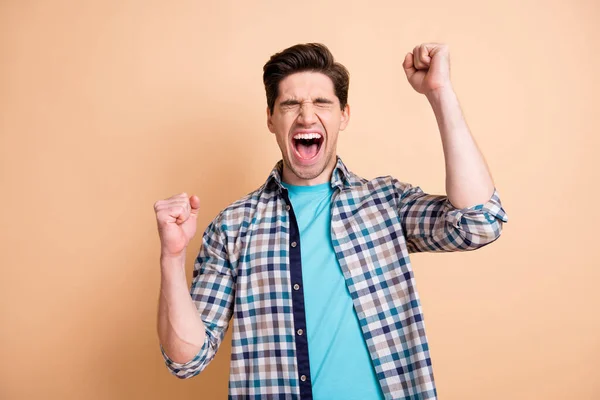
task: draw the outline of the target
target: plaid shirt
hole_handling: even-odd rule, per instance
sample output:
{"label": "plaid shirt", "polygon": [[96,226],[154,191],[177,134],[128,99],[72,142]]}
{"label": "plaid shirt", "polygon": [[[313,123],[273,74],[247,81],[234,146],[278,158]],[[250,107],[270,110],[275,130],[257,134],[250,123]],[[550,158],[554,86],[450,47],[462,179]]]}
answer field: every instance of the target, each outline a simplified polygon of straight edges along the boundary
{"label": "plaid shirt", "polygon": [[[200,373],[215,356],[234,313],[229,385],[229,399],[311,399],[312,395],[303,293],[299,232],[294,212],[286,190],[281,184],[282,161],[279,161],[263,186],[224,209],[206,228],[194,269],[191,296],[206,327],[206,340],[197,355],[187,363],[176,363],[167,356],[161,344],[161,352],[171,373],[180,378],[190,378]],[[444,252],[475,250],[496,240],[507,217],[496,190],[486,203],[462,209],[455,208],[446,196],[426,194],[419,188],[387,176],[368,181],[350,172],[338,157],[330,182],[334,191],[331,202],[331,240],[346,282],[378,380],[386,399],[433,399],[437,397],[422,310],[408,253],[428,251]]]}

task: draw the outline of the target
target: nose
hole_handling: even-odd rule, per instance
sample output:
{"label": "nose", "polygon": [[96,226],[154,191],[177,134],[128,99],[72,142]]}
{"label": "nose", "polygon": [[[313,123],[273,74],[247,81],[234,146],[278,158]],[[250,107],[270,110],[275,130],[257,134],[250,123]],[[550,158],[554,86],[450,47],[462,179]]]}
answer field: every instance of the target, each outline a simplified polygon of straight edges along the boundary
{"label": "nose", "polygon": [[301,103],[300,110],[298,117],[298,122],[304,125],[310,126],[314,124],[317,120],[317,116],[316,116],[313,103],[309,101],[304,101],[306,102]]}

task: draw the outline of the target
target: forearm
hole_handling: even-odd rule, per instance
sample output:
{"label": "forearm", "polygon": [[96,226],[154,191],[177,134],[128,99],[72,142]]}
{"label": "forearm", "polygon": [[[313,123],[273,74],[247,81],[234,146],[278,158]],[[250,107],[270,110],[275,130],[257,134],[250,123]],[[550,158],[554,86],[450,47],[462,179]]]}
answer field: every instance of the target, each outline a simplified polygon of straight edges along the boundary
{"label": "forearm", "polygon": [[182,363],[189,361],[200,351],[205,339],[205,326],[200,318],[196,307],[190,295],[185,273],[185,253],[181,257],[174,259],[161,257],[161,284],[158,311],[158,333],[160,342],[168,356],[175,362]]}
{"label": "forearm", "polygon": [[458,208],[463,208],[486,202],[492,196],[494,189],[494,184],[485,160],[469,130],[455,93],[451,87],[446,87],[441,89],[431,91],[426,95],[434,112],[440,132],[445,160],[446,176],[446,193],[451,203]]}

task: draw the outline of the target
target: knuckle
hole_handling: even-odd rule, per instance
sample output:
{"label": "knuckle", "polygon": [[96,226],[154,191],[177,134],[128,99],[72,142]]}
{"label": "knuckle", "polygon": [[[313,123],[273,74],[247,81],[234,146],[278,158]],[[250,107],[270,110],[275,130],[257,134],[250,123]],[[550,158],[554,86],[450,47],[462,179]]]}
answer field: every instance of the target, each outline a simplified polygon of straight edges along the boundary
{"label": "knuckle", "polygon": [[186,209],[182,204],[181,206],[180,204],[175,207],[174,206],[175,211],[179,214],[178,217],[184,218],[186,213]]}
{"label": "knuckle", "polygon": [[166,219],[163,213],[158,213],[157,216],[157,222],[159,226],[163,226],[166,221]]}

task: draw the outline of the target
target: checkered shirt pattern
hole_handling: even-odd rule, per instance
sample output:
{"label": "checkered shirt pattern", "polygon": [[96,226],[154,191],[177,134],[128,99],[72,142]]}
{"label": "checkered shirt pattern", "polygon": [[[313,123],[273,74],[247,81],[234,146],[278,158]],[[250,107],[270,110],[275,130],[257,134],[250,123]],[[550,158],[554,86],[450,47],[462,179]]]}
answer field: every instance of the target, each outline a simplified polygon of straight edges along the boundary
{"label": "checkered shirt pattern", "polygon": [[[496,240],[501,235],[502,223],[508,221],[496,188],[487,203],[460,209],[453,206],[447,196],[427,194],[417,187],[388,176],[367,180],[350,172],[339,157],[330,181],[334,192],[331,202],[331,239],[358,317],[378,381],[386,399],[436,399],[437,395],[421,306],[409,257],[410,252],[442,252],[475,250]],[[281,184],[282,161],[278,161],[264,185],[224,209],[209,225],[204,233],[200,250],[194,266],[191,296],[206,327],[206,340],[197,355],[186,364],[172,361],[160,346],[165,363],[172,374],[183,379],[198,375],[215,356],[233,315],[233,325],[229,385],[229,399],[287,399],[312,398],[309,379],[302,375],[299,366],[307,364],[308,354],[305,344],[299,350],[295,322],[303,309],[295,309],[292,277],[294,265],[290,263],[291,241],[295,220],[288,204],[286,190]]]}

